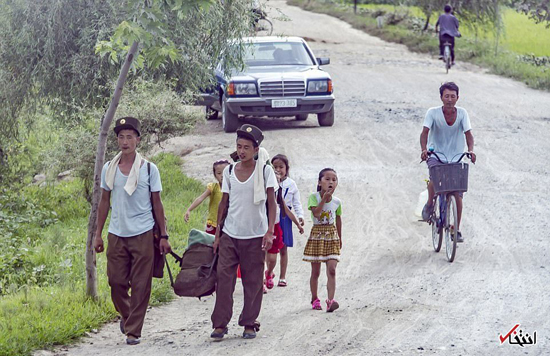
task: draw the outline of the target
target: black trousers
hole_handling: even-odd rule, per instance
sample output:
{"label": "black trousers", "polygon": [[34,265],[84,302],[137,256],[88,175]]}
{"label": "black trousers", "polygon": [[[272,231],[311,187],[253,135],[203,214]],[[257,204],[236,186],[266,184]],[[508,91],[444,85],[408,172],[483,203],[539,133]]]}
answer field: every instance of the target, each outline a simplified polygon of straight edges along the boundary
{"label": "black trousers", "polygon": [[440,46],[440,56],[443,57],[444,53],[444,44],[447,42],[451,44],[450,48],[451,52],[451,58],[454,63],[455,57],[454,49],[455,43],[455,38],[452,36],[445,34],[442,35],[440,35],[439,39],[440,43],[439,48]]}

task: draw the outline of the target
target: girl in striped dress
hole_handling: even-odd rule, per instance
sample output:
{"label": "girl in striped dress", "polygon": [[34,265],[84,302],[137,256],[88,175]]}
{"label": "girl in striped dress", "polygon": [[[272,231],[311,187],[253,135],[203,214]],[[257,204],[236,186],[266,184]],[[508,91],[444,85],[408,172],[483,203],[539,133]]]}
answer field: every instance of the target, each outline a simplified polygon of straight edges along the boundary
{"label": "girl in striped dress", "polygon": [[338,184],[338,179],[335,170],[331,168],[325,168],[319,174],[317,189],[316,193],[311,194],[308,200],[308,207],[312,214],[313,226],[308,240],[304,250],[303,260],[311,263],[312,268],[310,280],[310,286],[312,297],[312,308],[316,310],[322,310],[321,303],[317,295],[318,285],[322,261],[326,263],[327,276],[328,280],[327,284],[328,296],[326,303],[326,312],[332,312],[340,307],[334,298],[336,285],[336,267],[340,257],[340,250],[342,246],[341,219],[342,209],[340,199],[332,195]]}

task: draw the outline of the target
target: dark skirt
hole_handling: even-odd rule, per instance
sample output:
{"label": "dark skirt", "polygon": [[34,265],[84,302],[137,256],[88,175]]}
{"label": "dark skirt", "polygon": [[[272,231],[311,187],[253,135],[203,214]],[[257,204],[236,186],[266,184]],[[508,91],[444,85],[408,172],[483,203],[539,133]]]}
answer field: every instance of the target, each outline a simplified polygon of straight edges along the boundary
{"label": "dark skirt", "polygon": [[293,247],[293,223],[291,219],[287,216],[282,217],[284,216],[281,215],[280,220],[280,226],[282,230],[283,238],[283,243],[288,247]]}

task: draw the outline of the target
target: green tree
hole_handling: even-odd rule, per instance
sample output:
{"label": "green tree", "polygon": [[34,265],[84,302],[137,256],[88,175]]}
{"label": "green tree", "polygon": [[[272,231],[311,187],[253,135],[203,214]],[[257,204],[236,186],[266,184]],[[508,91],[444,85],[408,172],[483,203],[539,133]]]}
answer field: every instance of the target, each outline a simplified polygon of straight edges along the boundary
{"label": "green tree", "polygon": [[550,29],[550,0],[519,0],[516,5],[516,8],[520,11],[528,15],[538,23],[546,22],[546,27]]}
{"label": "green tree", "polygon": [[[33,121],[27,119],[39,108],[50,107],[57,121],[78,120],[78,116],[71,115],[77,108],[88,105],[100,106],[108,102],[109,90],[107,83],[117,74],[117,68],[95,54],[95,44],[101,39],[105,39],[123,17],[125,11],[116,0],[43,0],[39,1],[25,0],[0,0],[0,151],[5,163],[9,161],[7,156],[19,152],[17,141],[22,141],[19,132],[22,127],[32,127]],[[0,182],[4,178],[9,167],[5,164],[0,169]]]}

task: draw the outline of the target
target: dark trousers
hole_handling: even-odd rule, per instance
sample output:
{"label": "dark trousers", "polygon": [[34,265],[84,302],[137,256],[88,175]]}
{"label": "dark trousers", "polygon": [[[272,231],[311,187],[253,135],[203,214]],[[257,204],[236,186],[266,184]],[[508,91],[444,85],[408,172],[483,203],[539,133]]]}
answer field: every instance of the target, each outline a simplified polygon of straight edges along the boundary
{"label": "dark trousers", "polygon": [[[139,235],[131,237],[121,237],[108,233],[107,262],[107,271],[109,283],[111,290],[111,297],[115,308],[122,318],[126,334],[140,337],[150,297],[153,272],[153,259],[154,253],[153,238],[152,230]],[[131,287],[131,296],[127,293]]]}
{"label": "dark trousers", "polygon": [[262,238],[244,239],[235,239],[224,233],[222,233],[220,240],[217,270],[217,282],[215,307],[211,317],[213,328],[225,328],[231,320],[233,309],[233,297],[237,276],[237,267],[240,263],[241,276],[244,292],[244,306],[239,318],[239,325],[244,326],[253,326],[260,313],[263,294],[263,280],[265,257],[265,251],[262,250]]}
{"label": "dark trousers", "polygon": [[440,43],[439,48],[440,46],[440,56],[443,57],[444,53],[444,45],[447,41],[451,44],[450,48],[451,52],[451,59],[453,63],[455,59],[454,47],[455,45],[455,38],[452,36],[445,34],[444,35],[440,35],[439,39]]}

